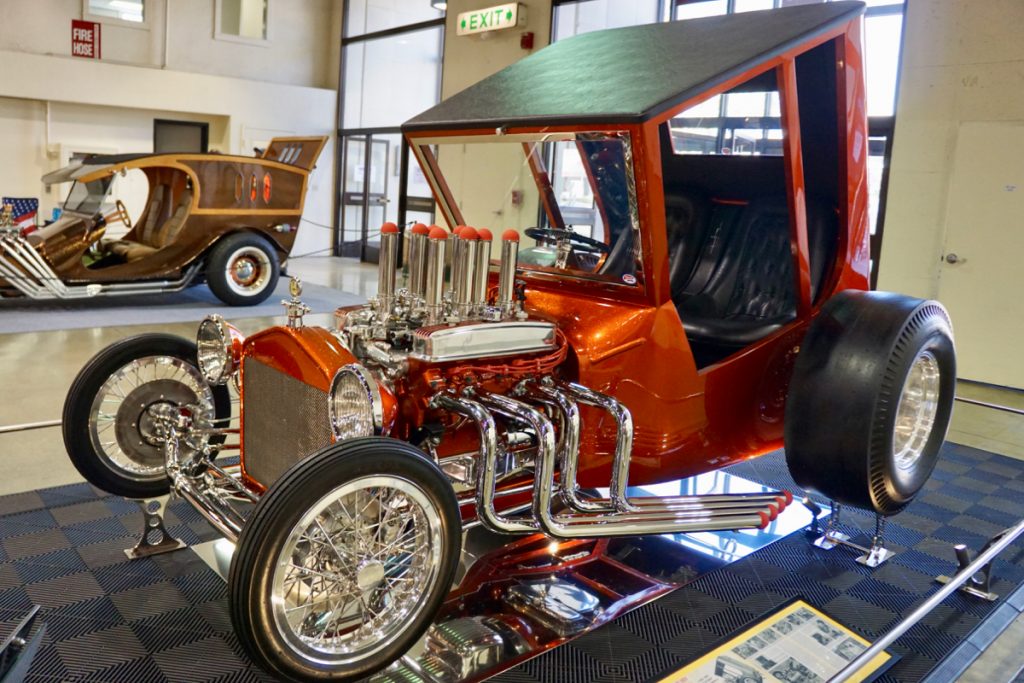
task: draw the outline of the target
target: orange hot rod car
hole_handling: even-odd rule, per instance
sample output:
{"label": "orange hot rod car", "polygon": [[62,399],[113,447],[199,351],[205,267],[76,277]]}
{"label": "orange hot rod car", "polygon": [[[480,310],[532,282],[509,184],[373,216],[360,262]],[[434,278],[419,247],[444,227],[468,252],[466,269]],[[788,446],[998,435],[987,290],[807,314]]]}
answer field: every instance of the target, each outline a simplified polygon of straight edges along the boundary
{"label": "orange hot rod car", "polygon": [[[219,316],[202,322],[195,342],[159,334],[126,339],[102,352],[82,370],[67,399],[62,426],[70,456],[86,479],[112,493],[141,498],[175,490],[237,545],[229,570],[230,605],[236,632],[255,660],[285,680],[351,680],[393,663],[425,632],[452,588],[463,530],[479,524],[497,533],[583,539],[762,527],[793,499],[788,491],[638,498],[628,486],[679,479],[783,448],[795,481],[832,499],[890,515],[908,505],[930,475],[950,417],[956,374],[951,324],[939,303],[868,290],[867,147],[860,2],[831,3],[590,33],[553,44],[408,121],[403,129],[450,229],[417,225],[407,232],[409,278],[398,286],[395,267],[401,236],[393,223],[382,227],[379,293],[368,305],[339,309],[334,329],[305,325],[296,281],[287,324],[244,337]],[[240,450],[241,466],[231,469],[215,459],[233,446]],[[508,630],[554,628],[520,618]],[[240,393],[240,415],[230,412],[229,385]],[[533,597],[509,591],[509,604],[528,606]],[[753,101],[762,116],[733,116]],[[501,233],[483,228],[497,217],[505,224]],[[440,650],[432,666],[450,666]]]}
{"label": "orange hot rod car", "polygon": [[[258,158],[213,154],[147,154],[95,155],[42,177],[47,185],[72,182],[59,219],[41,229],[25,234],[21,230],[0,227],[0,297],[24,296],[35,299],[68,299],[178,291],[205,281],[216,296],[229,305],[253,305],[263,301],[275,290],[281,263],[291,252],[302,213],[309,175],[326,141],[325,137],[274,138]],[[130,173],[143,174],[149,189],[135,226],[122,200],[110,201],[115,180]],[[107,228],[120,223],[129,231],[117,240],[106,236]]]}

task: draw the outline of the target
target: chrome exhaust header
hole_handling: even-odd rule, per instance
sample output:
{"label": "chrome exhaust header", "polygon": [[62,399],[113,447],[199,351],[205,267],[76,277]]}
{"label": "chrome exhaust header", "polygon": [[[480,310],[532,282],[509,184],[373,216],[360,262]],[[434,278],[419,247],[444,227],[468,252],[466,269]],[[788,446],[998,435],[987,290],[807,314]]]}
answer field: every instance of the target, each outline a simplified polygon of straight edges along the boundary
{"label": "chrome exhaust header", "polygon": [[[442,393],[434,397],[431,406],[447,409],[472,419],[477,424],[481,442],[477,487],[478,514],[483,524],[494,530],[506,533],[529,533],[539,530],[554,538],[579,538],[763,528],[793,499],[788,493],[779,492],[642,498],[627,496],[629,463],[631,458],[632,424],[628,410],[613,398],[571,383],[559,385],[548,379],[541,381],[528,381],[517,387],[517,398],[482,392],[462,397]],[[536,468],[533,487],[532,520],[510,519],[495,511],[495,465],[499,454],[494,414],[528,429],[536,445]],[[587,499],[580,495],[576,475],[578,469],[580,422],[577,400],[606,408],[616,419],[621,428],[613,468],[612,494],[606,499]],[[532,400],[553,407],[559,428],[541,410],[522,399]],[[570,510],[556,512],[555,503],[559,496]],[[556,464],[561,473],[556,478]]]}
{"label": "chrome exhaust header", "polygon": [[34,247],[18,234],[0,234],[0,276],[27,297],[38,300],[51,299],[83,299],[102,295],[107,296],[175,292],[187,288],[198,274],[201,264],[197,262],[191,265],[178,280],[168,280],[152,282],[74,285],[66,285]]}

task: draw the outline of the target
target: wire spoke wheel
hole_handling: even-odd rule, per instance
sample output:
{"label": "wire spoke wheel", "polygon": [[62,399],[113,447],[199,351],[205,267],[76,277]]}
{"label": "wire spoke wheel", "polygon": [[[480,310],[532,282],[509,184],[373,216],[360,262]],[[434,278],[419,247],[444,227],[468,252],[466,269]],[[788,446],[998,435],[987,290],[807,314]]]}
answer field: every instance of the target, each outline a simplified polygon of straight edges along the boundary
{"label": "wire spoke wheel", "polygon": [[[109,493],[134,498],[145,498],[163,495],[170,489],[165,469],[165,434],[155,416],[164,409],[189,407],[193,412],[192,418],[200,425],[231,417],[231,402],[227,387],[207,385],[195,363],[196,349],[193,342],[172,335],[148,333],[121,340],[98,353],[82,368],[68,392],[62,415],[62,429],[65,446],[76,469],[92,484]],[[180,441],[181,452],[187,457],[201,444],[196,437]],[[222,434],[202,437],[205,443],[220,444],[225,439]]]}
{"label": "wire spoke wheel", "polygon": [[338,442],[296,463],[273,483],[254,509],[240,535],[229,575],[230,604],[236,632],[252,658],[285,680],[357,680],[385,667],[411,647],[428,627],[452,585],[461,547],[461,526],[456,496],[444,474],[414,446],[394,439],[370,437]]}
{"label": "wire spoke wheel", "polygon": [[422,490],[410,481],[392,476],[363,477],[342,486],[317,501],[295,527],[279,559],[273,581],[275,622],[283,637],[312,658],[329,655],[332,660],[360,659],[387,645],[406,622],[422,609],[424,594],[419,587],[436,579],[439,568],[441,520]]}
{"label": "wire spoke wheel", "polygon": [[93,400],[89,416],[89,437],[96,454],[111,467],[141,480],[158,480],[164,476],[164,442],[158,433],[151,411],[157,405],[194,406],[200,411],[195,418],[210,421],[215,414],[213,393],[194,366],[180,359],[168,356],[148,356],[131,361],[113,373],[100,388]]}

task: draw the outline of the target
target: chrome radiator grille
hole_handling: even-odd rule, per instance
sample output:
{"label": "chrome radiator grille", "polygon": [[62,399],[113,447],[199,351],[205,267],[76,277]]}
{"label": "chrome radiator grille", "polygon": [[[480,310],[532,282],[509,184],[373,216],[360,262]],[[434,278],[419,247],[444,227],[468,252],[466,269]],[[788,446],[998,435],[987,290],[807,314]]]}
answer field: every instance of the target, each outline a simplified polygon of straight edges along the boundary
{"label": "chrome radiator grille", "polygon": [[257,360],[245,358],[243,369],[243,439],[245,467],[247,474],[265,486],[269,486],[279,478],[287,468],[304,457],[330,444],[332,440],[328,414],[327,395],[324,391],[304,383]]}

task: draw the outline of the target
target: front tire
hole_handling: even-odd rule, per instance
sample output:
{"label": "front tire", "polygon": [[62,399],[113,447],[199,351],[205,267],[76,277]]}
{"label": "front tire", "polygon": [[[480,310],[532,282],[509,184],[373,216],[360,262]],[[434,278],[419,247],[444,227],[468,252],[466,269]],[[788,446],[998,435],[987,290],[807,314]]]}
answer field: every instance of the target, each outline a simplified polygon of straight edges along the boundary
{"label": "front tire", "polygon": [[[146,498],[164,495],[170,490],[165,468],[164,443],[159,439],[148,410],[156,404],[199,405],[204,419],[229,418],[231,410],[230,396],[226,387],[207,385],[196,365],[196,347],[193,342],[168,334],[144,334],[122,340],[104,349],[86,364],[72,383],[63,408],[62,429],[65,446],[74,465],[88,482],[109,493],[131,498]],[[215,437],[211,442],[223,441],[223,437]]]}
{"label": "front tire", "polygon": [[234,306],[256,305],[267,299],[275,290],[280,274],[280,266],[277,253],[267,240],[255,233],[235,233],[223,238],[212,250],[206,266],[206,278],[211,291],[224,303]]}
{"label": "front tire", "polygon": [[229,602],[235,632],[251,657],[264,668],[289,681],[347,681],[364,677],[389,665],[417,641],[430,624],[451,586],[460,555],[461,527],[456,495],[444,474],[414,446],[393,439],[369,437],[334,444],[292,466],[260,499],[241,533],[229,573]]}
{"label": "front tire", "polygon": [[796,363],[787,399],[785,421],[785,451],[790,472],[798,485],[818,492],[837,502],[869,509],[884,515],[893,515],[910,503],[932,474],[951,416],[956,384],[956,365],[951,323],[945,310],[939,303],[891,293],[846,291],[830,299],[809,328]]}

